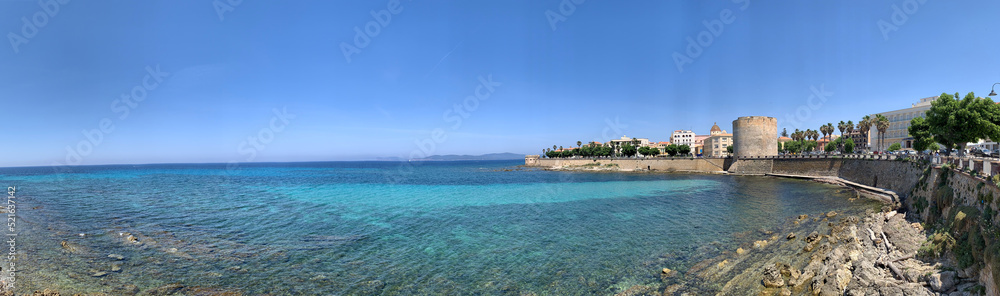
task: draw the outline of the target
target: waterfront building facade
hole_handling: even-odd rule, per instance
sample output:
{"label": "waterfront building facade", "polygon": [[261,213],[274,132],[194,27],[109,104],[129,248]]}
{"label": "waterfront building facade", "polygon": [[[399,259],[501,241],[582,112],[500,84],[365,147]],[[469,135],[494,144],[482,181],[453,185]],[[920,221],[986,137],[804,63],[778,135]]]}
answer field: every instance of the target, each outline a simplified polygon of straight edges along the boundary
{"label": "waterfront building facade", "polygon": [[650,145],[650,142],[648,138],[631,138],[624,135],[619,139],[615,140],[611,140],[607,143],[613,148],[616,153],[621,153],[621,147],[626,144],[634,145],[636,148]]}
{"label": "waterfront building facade", "polygon": [[[939,97],[935,96],[933,97],[921,98],[919,102],[912,104],[910,108],[878,113],[886,117],[890,123],[889,127],[884,135],[884,147],[875,147],[879,150],[884,150],[894,143],[899,143],[903,149],[912,149],[914,140],[908,133],[908,128],[912,119],[918,117],[926,117],[925,112],[930,109],[932,102]],[[878,131],[876,127],[872,126],[868,139],[863,139],[866,143],[866,147],[872,147],[872,145],[877,145],[878,139]],[[855,143],[858,144],[858,139],[855,139]]]}
{"label": "waterfront building facade", "polygon": [[877,129],[873,135],[868,135],[867,137],[863,134],[862,134],[860,130],[856,129],[844,135],[845,138],[852,140],[855,144],[854,152],[856,152],[869,150],[869,139],[873,137],[877,137]]}
{"label": "waterfront building facade", "polygon": [[688,145],[689,147],[693,147],[695,143],[695,138],[696,134],[690,130],[675,130],[671,136],[670,142],[677,145]]}
{"label": "waterfront building facade", "polygon": [[730,155],[727,148],[733,144],[732,134],[719,132],[714,134],[704,141],[704,156],[713,157],[725,157]]}

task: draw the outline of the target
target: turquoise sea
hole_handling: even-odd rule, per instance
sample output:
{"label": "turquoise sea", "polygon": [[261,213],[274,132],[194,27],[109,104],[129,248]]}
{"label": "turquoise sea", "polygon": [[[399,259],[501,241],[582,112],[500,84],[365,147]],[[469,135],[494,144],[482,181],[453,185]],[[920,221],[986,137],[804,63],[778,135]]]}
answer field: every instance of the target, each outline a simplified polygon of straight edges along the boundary
{"label": "turquoise sea", "polygon": [[838,187],[797,180],[764,177],[686,174],[607,173],[559,172],[518,168],[522,161],[470,161],[462,162],[342,162],[241,164],[233,170],[222,164],[181,164],[72,167],[72,172],[58,173],[46,167],[0,169],[3,186],[16,186],[18,247],[16,285],[19,295],[46,288],[66,293],[130,294],[177,284],[190,291],[228,291],[251,295],[611,295],[637,284],[660,285],[659,271],[665,267],[683,272],[698,262],[754,241],[758,233],[783,226],[799,214],[860,211],[871,207],[870,202],[848,200],[855,194]]}

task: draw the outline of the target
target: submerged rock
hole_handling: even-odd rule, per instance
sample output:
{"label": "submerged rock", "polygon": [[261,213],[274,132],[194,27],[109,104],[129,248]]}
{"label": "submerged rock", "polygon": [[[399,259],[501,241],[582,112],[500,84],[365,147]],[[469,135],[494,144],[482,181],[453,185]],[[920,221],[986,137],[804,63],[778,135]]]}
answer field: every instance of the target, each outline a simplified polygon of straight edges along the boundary
{"label": "submerged rock", "polygon": [[812,243],[818,240],[820,237],[819,233],[815,232],[810,233],[805,239],[805,242],[808,243]]}
{"label": "submerged rock", "polygon": [[793,232],[794,233],[789,233],[786,237],[786,239],[791,240],[796,238],[796,234]]}
{"label": "submerged rock", "polygon": [[768,242],[767,240],[759,240],[754,242],[754,247],[757,248],[763,248],[767,246]]}
{"label": "submerged rock", "polygon": [[140,291],[138,287],[134,285],[130,284],[126,284],[115,288],[111,291],[115,292],[114,295],[134,295],[138,293]]}
{"label": "submerged rock", "polygon": [[670,278],[676,275],[677,273],[677,271],[672,270],[668,268],[663,268],[661,271],[661,278],[666,279],[666,278]]}
{"label": "submerged rock", "polygon": [[644,285],[635,285],[626,289],[625,291],[615,294],[615,296],[631,296],[650,295],[655,292],[655,287]]}
{"label": "submerged rock", "polygon": [[142,295],[155,296],[162,296],[171,295],[176,293],[182,290],[184,286],[178,283],[169,284],[145,291]]}
{"label": "submerged rock", "polygon": [[765,267],[763,271],[763,278],[762,282],[764,286],[769,288],[773,288],[784,287],[785,283],[779,270],[778,267],[772,264]]}

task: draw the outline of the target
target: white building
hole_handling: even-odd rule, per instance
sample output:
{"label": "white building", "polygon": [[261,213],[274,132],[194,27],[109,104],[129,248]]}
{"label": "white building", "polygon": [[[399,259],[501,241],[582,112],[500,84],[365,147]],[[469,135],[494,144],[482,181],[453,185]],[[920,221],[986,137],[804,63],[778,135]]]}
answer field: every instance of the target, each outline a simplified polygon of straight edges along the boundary
{"label": "white building", "polygon": [[693,131],[689,130],[675,130],[672,134],[670,140],[671,144],[682,145],[687,145],[692,148],[695,144],[695,139],[696,135]]}
{"label": "white building", "polygon": [[[892,143],[899,143],[903,149],[912,149],[913,139],[908,133],[908,128],[912,119],[918,117],[926,117],[925,112],[930,109],[932,102],[939,97],[935,96],[920,99],[919,103],[911,104],[910,108],[878,113],[884,116],[889,120],[890,124],[884,136],[884,147],[878,150],[886,150]],[[877,126],[873,125],[869,133],[869,147],[873,147],[877,148],[878,134]]]}
{"label": "white building", "polygon": [[618,140],[610,140],[609,144],[616,152],[620,152],[620,147],[626,144],[634,145],[637,148],[646,146],[646,147],[650,146],[650,142],[648,138],[631,138],[624,135]]}

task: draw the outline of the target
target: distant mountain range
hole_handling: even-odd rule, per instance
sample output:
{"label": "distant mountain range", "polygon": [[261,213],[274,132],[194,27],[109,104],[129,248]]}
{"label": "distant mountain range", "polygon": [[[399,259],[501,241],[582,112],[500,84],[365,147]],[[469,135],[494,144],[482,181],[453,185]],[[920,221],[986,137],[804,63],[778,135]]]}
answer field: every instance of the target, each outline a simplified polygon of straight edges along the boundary
{"label": "distant mountain range", "polygon": [[[413,159],[410,161],[451,161],[474,160],[523,160],[525,156],[524,154],[507,153],[489,153],[491,154],[475,155],[433,155],[425,158],[417,159]],[[383,158],[379,160],[390,160],[390,158]],[[399,160],[397,157],[393,159]]]}

